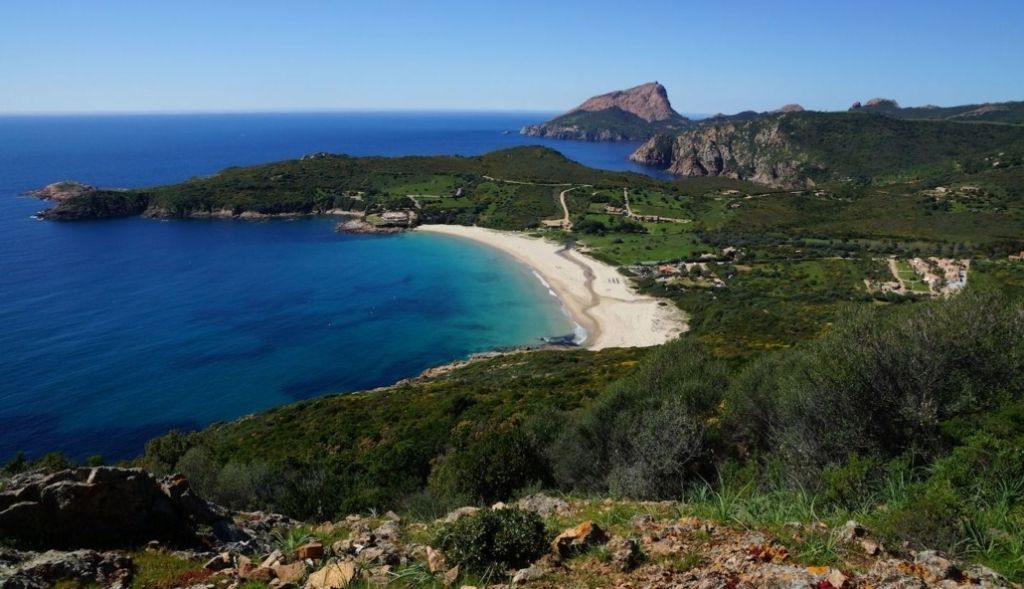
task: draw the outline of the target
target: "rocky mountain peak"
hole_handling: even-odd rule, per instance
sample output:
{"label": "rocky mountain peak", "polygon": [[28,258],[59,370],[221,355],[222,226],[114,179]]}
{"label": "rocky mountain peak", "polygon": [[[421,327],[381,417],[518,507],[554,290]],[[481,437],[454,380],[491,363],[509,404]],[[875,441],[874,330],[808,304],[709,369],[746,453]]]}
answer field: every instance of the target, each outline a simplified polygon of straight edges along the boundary
{"label": "rocky mountain peak", "polygon": [[648,122],[661,121],[681,117],[672,107],[665,87],[656,81],[647,83],[624,90],[615,91],[590,98],[573,110],[593,112],[616,108],[635,115]]}
{"label": "rocky mountain peak", "polygon": [[899,105],[897,101],[893,99],[883,98],[875,98],[868,100],[865,104],[865,106],[870,107],[875,107],[886,106],[895,108],[899,108]]}
{"label": "rocky mountain peak", "polygon": [[900,107],[896,100],[887,98],[875,97],[863,103],[863,104],[859,101],[854,102],[849,110],[854,111],[863,108],[886,109],[899,109]]}
{"label": "rocky mountain peak", "polygon": [[800,104],[794,103],[783,105],[783,106],[772,112],[779,113],[786,113],[803,112],[806,110]]}

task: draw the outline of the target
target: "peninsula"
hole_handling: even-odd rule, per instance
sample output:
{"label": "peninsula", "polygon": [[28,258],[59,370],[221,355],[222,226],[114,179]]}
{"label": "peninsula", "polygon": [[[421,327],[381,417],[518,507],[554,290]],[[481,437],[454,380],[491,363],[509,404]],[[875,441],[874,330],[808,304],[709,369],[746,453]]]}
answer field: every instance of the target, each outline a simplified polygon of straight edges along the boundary
{"label": "peninsula", "polygon": [[655,134],[684,130],[693,126],[693,122],[676,112],[672,107],[665,87],[657,82],[650,82],[625,90],[615,91],[590,98],[575,108],[545,123],[525,127],[520,131],[522,135],[559,139],[569,139],[589,141],[633,141],[644,140]]}

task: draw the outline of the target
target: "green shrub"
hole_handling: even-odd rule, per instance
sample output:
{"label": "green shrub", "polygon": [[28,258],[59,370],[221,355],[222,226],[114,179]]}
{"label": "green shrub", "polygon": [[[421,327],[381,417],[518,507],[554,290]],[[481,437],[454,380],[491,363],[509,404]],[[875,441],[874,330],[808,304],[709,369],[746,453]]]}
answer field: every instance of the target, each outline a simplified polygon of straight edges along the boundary
{"label": "green shrub", "polygon": [[871,500],[872,482],[877,478],[873,476],[877,465],[871,458],[863,457],[851,452],[845,464],[832,466],[825,470],[823,474],[824,484],[824,497],[830,504],[849,509],[855,509]]}
{"label": "green shrub", "polygon": [[518,490],[549,478],[541,458],[534,448],[528,436],[515,424],[496,431],[483,431],[472,434],[458,448],[436,464],[430,476],[430,487],[437,495],[483,502],[489,504],[499,500],[507,500]]}
{"label": "green shrub", "polygon": [[773,375],[778,402],[777,422],[771,428],[770,441],[794,468],[793,475],[802,484],[815,484],[824,469],[844,463],[851,452],[887,460],[914,450],[930,461],[949,449],[949,441],[943,432],[943,423],[956,417],[994,409],[1024,389],[1024,315],[1020,306],[990,293],[968,292],[955,299],[904,307],[881,317],[876,313],[851,313],[832,333],[797,356],[793,365]]}
{"label": "green shrub", "polygon": [[444,527],[434,542],[444,553],[450,563],[480,574],[487,575],[527,566],[547,552],[549,537],[542,520],[536,513],[515,508],[493,510],[485,509]]}
{"label": "green shrub", "polygon": [[32,468],[41,469],[47,472],[52,472],[72,468],[76,465],[60,451],[47,453],[33,463]]}
{"label": "green shrub", "polygon": [[677,498],[688,482],[711,476],[714,469],[713,458],[718,441],[717,415],[728,382],[724,365],[709,358],[705,351],[691,339],[682,339],[657,349],[633,375],[611,386],[561,434],[547,452],[556,482],[563,488],[595,492],[611,491],[637,498]]}
{"label": "green shrub", "polygon": [[221,468],[216,478],[217,498],[219,502],[228,507],[239,509],[250,509],[257,508],[267,497],[272,479],[270,471],[266,465],[256,462],[245,463],[235,462],[229,462]]}
{"label": "green shrub", "polygon": [[200,446],[191,448],[184,453],[174,466],[174,470],[184,475],[188,478],[191,487],[201,496],[216,501],[217,489],[217,476],[220,470],[220,466],[209,450]]}
{"label": "green shrub", "polygon": [[177,430],[172,430],[162,436],[149,440],[145,446],[145,452],[141,460],[142,465],[149,470],[157,474],[167,474],[174,469],[178,462],[183,456],[194,444],[194,435],[183,433]]}
{"label": "green shrub", "polygon": [[13,475],[21,473],[28,469],[29,463],[23,452],[17,452],[4,466],[0,473],[7,475]]}
{"label": "green shrub", "polygon": [[890,545],[898,545],[904,541],[908,542],[917,549],[927,548],[941,550],[952,553],[956,551],[962,538],[963,520],[965,505],[964,498],[947,485],[918,483],[910,486],[908,490],[909,497],[905,504],[881,514],[876,527]]}

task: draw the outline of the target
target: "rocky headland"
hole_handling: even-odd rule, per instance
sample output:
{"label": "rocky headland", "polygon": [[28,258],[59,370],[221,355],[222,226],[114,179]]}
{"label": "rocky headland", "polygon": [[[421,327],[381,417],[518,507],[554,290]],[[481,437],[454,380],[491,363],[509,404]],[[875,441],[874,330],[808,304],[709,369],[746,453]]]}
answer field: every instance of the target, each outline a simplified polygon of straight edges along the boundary
{"label": "rocky headland", "polygon": [[664,86],[655,81],[628,89],[615,91],[589,98],[577,107],[545,123],[525,127],[520,131],[522,135],[559,139],[567,139],[591,141],[614,141],[643,140],[656,133],[687,128],[692,123],[673,109]]}
{"label": "rocky headland", "polygon": [[95,187],[80,182],[67,180],[52,183],[42,188],[26,193],[29,195],[43,200],[62,201],[72,198],[81,196],[97,190]]}
{"label": "rocky headland", "polygon": [[687,177],[719,176],[782,187],[803,186],[809,179],[803,174],[811,159],[795,149],[790,137],[780,126],[787,113],[772,117],[764,117],[745,122],[728,122],[704,126],[672,136],[660,135],[651,138],[630,156],[631,161],[664,169],[676,176]]}

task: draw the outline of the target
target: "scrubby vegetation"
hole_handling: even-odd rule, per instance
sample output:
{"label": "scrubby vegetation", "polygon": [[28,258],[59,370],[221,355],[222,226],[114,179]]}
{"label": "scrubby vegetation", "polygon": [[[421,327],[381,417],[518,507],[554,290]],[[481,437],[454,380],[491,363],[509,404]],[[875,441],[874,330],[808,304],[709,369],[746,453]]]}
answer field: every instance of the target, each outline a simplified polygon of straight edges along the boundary
{"label": "scrubby vegetation", "polygon": [[1024,574],[1024,352],[1024,307],[1018,299],[979,287],[954,299],[883,307],[851,307],[826,335],[813,342],[746,360],[723,358],[691,336],[648,352],[613,351],[594,354],[546,352],[508,356],[459,369],[441,378],[374,394],[330,397],[280,409],[188,436],[174,434],[152,441],[142,462],[151,468],[184,470],[202,491],[233,506],[274,508],[310,517],[394,507],[436,516],[457,505],[507,500],[532,489],[547,488],[573,494],[682,501],[690,512],[727,521],[780,528],[791,520],[864,521],[890,542],[941,549],[988,564],[1017,579]]}
{"label": "scrubby vegetation", "polygon": [[543,521],[537,513],[513,507],[499,510],[481,510],[444,527],[434,542],[454,564],[481,575],[485,578],[498,577],[506,570],[525,567],[549,551],[549,537]]}

